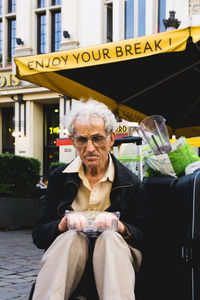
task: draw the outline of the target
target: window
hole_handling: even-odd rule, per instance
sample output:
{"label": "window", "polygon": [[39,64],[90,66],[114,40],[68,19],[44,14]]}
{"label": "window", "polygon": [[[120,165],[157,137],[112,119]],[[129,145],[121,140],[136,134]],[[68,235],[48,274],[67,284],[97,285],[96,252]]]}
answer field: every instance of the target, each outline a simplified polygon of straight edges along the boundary
{"label": "window", "polygon": [[15,53],[16,41],[16,20],[14,19],[8,19],[8,61],[9,63],[12,62],[12,59]]}
{"label": "window", "polygon": [[37,41],[38,39],[37,50],[38,54],[46,53],[46,15],[44,14],[38,14],[38,31],[37,29],[38,34],[38,38]]}
{"label": "window", "polygon": [[147,0],[126,0],[125,3],[125,32],[125,39],[132,38],[136,36],[145,36],[146,34],[146,1],[149,1]]}
{"label": "window", "polygon": [[134,37],[134,0],[126,0],[125,5],[125,39],[132,38]]}
{"label": "window", "polygon": [[2,56],[3,52],[2,43],[2,21],[0,21],[0,64],[2,64]]}
{"label": "window", "polygon": [[[8,66],[6,65],[12,63],[13,56],[15,55],[16,39],[16,5],[17,1],[15,0],[0,0],[0,65],[1,67],[3,62],[3,67]],[[3,49],[3,45],[5,45],[5,49]]]}
{"label": "window", "polygon": [[108,4],[107,5],[107,42],[112,42],[113,40],[113,5],[114,4],[110,3]]}
{"label": "window", "polygon": [[61,35],[61,12],[52,12],[52,51],[58,51],[60,47]]}
{"label": "window", "polygon": [[8,0],[8,13],[15,13],[16,11],[16,0]]}
{"label": "window", "polygon": [[2,0],[0,0],[0,15],[2,15]]}
{"label": "window", "polygon": [[166,17],[166,0],[159,0],[158,3],[158,32],[163,32],[165,31],[165,27],[163,23],[163,19],[167,18]]}
{"label": "window", "polygon": [[[62,24],[61,23],[61,10],[62,8],[58,6],[61,2],[62,1],[53,1],[48,0],[48,6],[47,1],[38,1],[38,6],[42,6],[43,7],[38,7],[35,9],[35,13],[37,18],[37,53],[39,54],[48,53],[53,51],[57,51],[60,49],[61,35],[62,30],[61,29]],[[45,7],[44,7],[46,4],[47,6]]]}
{"label": "window", "polygon": [[145,28],[146,24],[145,19],[146,21],[146,0],[138,0],[138,36],[144,36],[146,31]]}
{"label": "window", "polygon": [[61,0],[52,0],[52,6],[57,5],[61,5]]}
{"label": "window", "polygon": [[46,0],[38,0],[38,1],[37,5],[38,3],[37,7],[40,8],[44,8],[46,5]]}

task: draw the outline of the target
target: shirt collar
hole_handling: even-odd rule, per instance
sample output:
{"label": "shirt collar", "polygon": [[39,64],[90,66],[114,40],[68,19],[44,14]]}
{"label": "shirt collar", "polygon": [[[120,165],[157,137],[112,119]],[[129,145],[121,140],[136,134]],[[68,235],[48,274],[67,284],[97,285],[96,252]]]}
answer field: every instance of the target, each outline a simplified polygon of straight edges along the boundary
{"label": "shirt collar", "polygon": [[[79,178],[80,176],[81,180],[84,173],[84,170],[82,162],[79,156],[78,156],[61,172],[66,173],[79,173]],[[112,183],[114,180],[114,164],[111,157],[110,152],[109,155],[109,164],[104,176],[101,180],[102,181],[106,181],[107,179],[111,181]]]}
{"label": "shirt collar", "polygon": [[111,181],[112,183],[114,180],[114,164],[112,160],[110,153],[109,156],[109,164],[104,176],[101,180],[102,181],[106,181],[107,179]]}

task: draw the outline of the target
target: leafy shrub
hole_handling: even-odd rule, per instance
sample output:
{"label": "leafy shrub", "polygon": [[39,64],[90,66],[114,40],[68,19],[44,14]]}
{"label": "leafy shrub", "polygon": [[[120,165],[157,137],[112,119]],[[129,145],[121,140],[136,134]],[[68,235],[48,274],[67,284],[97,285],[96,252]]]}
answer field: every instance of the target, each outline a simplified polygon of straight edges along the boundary
{"label": "leafy shrub", "polygon": [[36,184],[40,178],[40,169],[41,165],[40,161],[34,158],[20,156],[12,154],[0,154],[0,196],[15,197],[30,197],[34,196]]}
{"label": "leafy shrub", "polygon": [[15,184],[9,183],[11,184],[1,183],[0,186],[0,193],[3,195],[13,195],[14,193]]}
{"label": "leafy shrub", "polygon": [[49,173],[58,167],[67,164],[63,162],[52,162],[49,167]]}

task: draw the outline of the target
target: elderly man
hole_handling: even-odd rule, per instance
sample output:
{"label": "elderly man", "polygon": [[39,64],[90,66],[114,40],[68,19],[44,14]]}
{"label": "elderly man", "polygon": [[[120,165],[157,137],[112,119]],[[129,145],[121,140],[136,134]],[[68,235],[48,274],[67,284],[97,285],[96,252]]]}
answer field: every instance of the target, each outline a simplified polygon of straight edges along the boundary
{"label": "elderly man", "polygon": [[[58,168],[50,174],[47,193],[43,199],[43,203],[39,220],[33,231],[33,240],[38,247],[46,250],[41,262],[41,271],[39,272],[33,297],[34,300],[60,300],[71,299],[70,297],[76,289],[85,273],[94,272],[95,283],[98,294],[99,300],[134,300],[135,271],[139,269],[142,257],[141,252],[143,237],[143,230],[147,213],[146,206],[146,192],[143,185],[134,174],[125,167],[109,152],[115,140],[116,120],[111,111],[104,104],[91,100],[85,103],[81,101],[70,113],[68,117],[68,125],[69,137],[78,154],[76,158],[69,164]],[[84,230],[85,222],[83,211],[100,211],[104,212],[97,217],[96,226],[100,229],[95,238],[91,238]],[[120,219],[117,223],[117,231],[111,230],[116,217],[113,212],[120,211]],[[92,261],[92,268],[85,270],[89,260]],[[65,214],[66,210],[73,211],[73,214]],[[75,229],[69,231],[69,224]],[[78,299],[89,299],[87,298],[74,298]]]}

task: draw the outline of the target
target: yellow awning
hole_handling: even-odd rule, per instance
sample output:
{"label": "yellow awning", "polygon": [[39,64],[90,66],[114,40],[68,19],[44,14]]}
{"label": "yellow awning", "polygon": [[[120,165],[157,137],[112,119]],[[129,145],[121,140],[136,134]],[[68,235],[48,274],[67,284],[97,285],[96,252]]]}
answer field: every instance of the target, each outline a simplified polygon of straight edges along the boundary
{"label": "yellow awning", "polygon": [[182,136],[190,137],[195,136],[200,136],[200,123],[199,119],[200,105],[200,91],[199,87],[200,79],[200,26],[196,26],[152,35],[82,48],[33,56],[19,57],[15,58],[17,77],[22,80],[26,80],[35,84],[78,100],[83,99],[87,100],[92,98],[104,103],[115,113],[125,120],[140,123],[146,116],[157,114],[164,116],[169,129],[170,135],[175,132],[177,137]]}
{"label": "yellow awning", "polygon": [[[200,147],[200,137],[195,137],[197,138],[188,138],[186,139],[188,143],[189,143],[191,147]],[[173,143],[177,140],[175,139],[170,139],[170,142]]]}
{"label": "yellow awning", "polygon": [[[103,44],[86,48],[75,49],[63,52],[56,52],[33,56],[19,57],[14,59],[17,66],[17,74],[19,78],[23,79],[28,76],[40,73],[48,73],[57,71],[98,65],[135,59],[148,56],[162,53],[184,51],[186,47],[188,36],[189,38],[189,28],[167,32],[131,39],[110,43]],[[194,28],[192,32],[196,33]]]}

